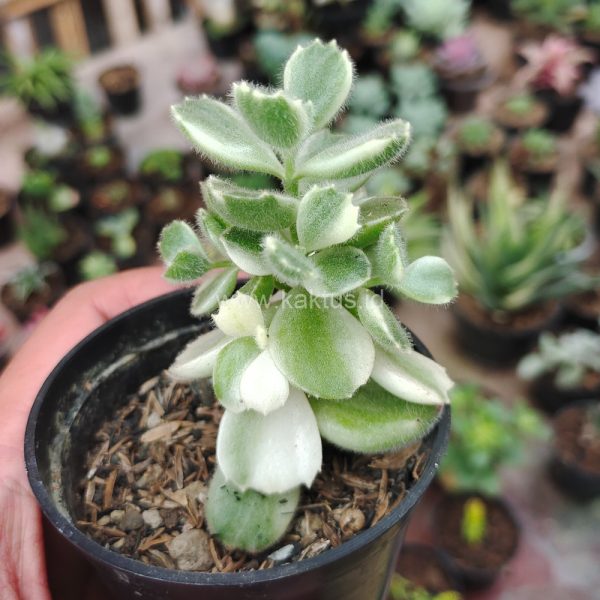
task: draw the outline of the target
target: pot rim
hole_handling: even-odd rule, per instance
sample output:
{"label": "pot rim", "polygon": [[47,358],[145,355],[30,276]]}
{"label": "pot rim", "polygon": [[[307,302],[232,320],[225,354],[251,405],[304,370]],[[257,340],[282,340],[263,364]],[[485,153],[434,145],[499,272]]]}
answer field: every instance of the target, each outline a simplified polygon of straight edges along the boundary
{"label": "pot rim", "polygon": [[152,579],[181,584],[220,586],[224,587],[258,583],[293,576],[319,568],[344,558],[377,539],[409,513],[432,481],[448,442],[450,430],[450,408],[448,404],[443,407],[440,419],[433,430],[427,435],[434,435],[427,465],[421,477],[408,491],[402,503],[374,526],[358,534],[346,542],[315,557],[292,563],[274,566],[270,569],[232,573],[213,573],[175,570],[149,565],[105,548],[84,533],[57,508],[40,475],[37,457],[37,433],[38,417],[43,404],[56,379],[72,360],[100,335],[111,329],[116,328],[139,310],[148,310],[181,295],[190,294],[190,290],[185,288],[155,298],[133,307],[103,324],[88,335],[63,357],[44,382],[35,399],[28,418],[25,435],[25,465],[30,486],[44,515],[60,533],[85,555],[107,564],[111,568]]}

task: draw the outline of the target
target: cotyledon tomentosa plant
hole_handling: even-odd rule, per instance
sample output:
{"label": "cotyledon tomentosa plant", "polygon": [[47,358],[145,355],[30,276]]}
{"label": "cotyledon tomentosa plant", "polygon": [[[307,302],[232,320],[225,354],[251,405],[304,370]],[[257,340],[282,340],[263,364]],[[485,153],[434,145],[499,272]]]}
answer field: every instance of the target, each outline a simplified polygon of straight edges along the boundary
{"label": "cotyledon tomentosa plant", "polygon": [[[442,258],[427,256],[409,264],[398,223],[407,208],[400,198],[364,197],[355,192],[373,171],[398,159],[409,143],[410,126],[402,120],[388,121],[357,137],[331,133],[328,126],[347,100],[353,81],[353,66],[347,54],[334,44],[317,41],[298,47],[284,67],[283,88],[275,91],[243,82],[234,85],[229,105],[206,96],[188,99],[173,108],[174,119],[200,152],[217,163],[234,169],[267,173],[281,180],[282,190],[249,190],[215,175],[201,183],[206,206],[197,215],[200,236],[186,223],[176,220],[163,230],[158,247],[167,266],[165,277],[177,283],[192,283],[211,269],[195,293],[191,309],[196,316],[211,314],[216,327],[188,345],[169,369],[175,380],[191,381],[212,376],[214,392],[225,410],[219,428],[216,452],[218,467],[210,486],[205,511],[209,530],[227,546],[255,552],[269,547],[283,535],[294,514],[302,485],[310,486],[322,464],[322,438],[346,450],[366,453],[392,451],[422,436],[436,423],[452,383],[441,366],[413,349],[409,335],[371,287],[384,284],[408,298],[431,304],[446,304],[455,297],[456,287],[452,271]],[[252,276],[233,297],[239,270]]]}

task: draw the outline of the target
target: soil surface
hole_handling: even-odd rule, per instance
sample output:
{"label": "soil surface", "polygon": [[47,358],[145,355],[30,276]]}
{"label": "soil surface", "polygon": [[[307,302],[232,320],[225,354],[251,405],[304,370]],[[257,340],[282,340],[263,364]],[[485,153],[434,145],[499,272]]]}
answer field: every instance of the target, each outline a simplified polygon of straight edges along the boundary
{"label": "soil surface", "polygon": [[304,490],[297,516],[285,537],[274,547],[258,556],[224,549],[206,530],[203,507],[209,481],[215,467],[215,445],[222,409],[215,399],[210,380],[203,380],[192,386],[176,384],[163,374],[150,380],[102,425],[91,444],[80,485],[81,503],[76,509],[77,525],[101,545],[149,564],[173,569],[230,572],[262,569],[315,556],[342,543],[357,533],[376,524],[401,502],[407,490],[422,474],[430,450],[426,443],[420,443],[391,455],[352,455],[324,446],[323,468],[310,490]]}
{"label": "soil surface", "polygon": [[100,77],[100,82],[107,92],[113,94],[122,94],[138,86],[139,82],[139,76],[138,71],[133,67],[127,66],[113,68],[103,73]]}
{"label": "soil surface", "polygon": [[406,578],[419,587],[425,588],[428,592],[433,593],[456,590],[457,586],[453,578],[449,573],[437,551],[431,547],[425,545],[415,544],[407,544],[402,549],[397,562],[396,572]]}
{"label": "soil surface", "polygon": [[444,500],[436,521],[440,546],[461,568],[470,569],[495,570],[500,568],[511,559],[516,550],[518,542],[518,531],[513,520],[503,505],[497,501],[487,498],[482,498],[485,504],[487,512],[487,526],[483,540],[479,543],[470,545],[463,538],[461,528],[465,504],[469,496],[450,496]]}
{"label": "soil surface", "polygon": [[[564,410],[556,418],[554,425],[556,440],[555,444],[560,457],[564,462],[576,465],[587,472],[600,476],[600,429],[598,424],[592,421],[591,411],[583,406],[575,406]],[[598,419],[598,407],[596,407],[596,419]]]}

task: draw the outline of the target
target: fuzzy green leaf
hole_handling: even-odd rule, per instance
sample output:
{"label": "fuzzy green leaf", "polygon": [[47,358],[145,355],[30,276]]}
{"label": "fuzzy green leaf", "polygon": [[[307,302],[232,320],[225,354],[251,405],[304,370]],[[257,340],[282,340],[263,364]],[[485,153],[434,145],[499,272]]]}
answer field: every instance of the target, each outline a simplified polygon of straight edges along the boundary
{"label": "fuzzy green leaf", "polygon": [[385,350],[391,352],[398,352],[412,348],[412,343],[410,335],[399,322],[395,316],[385,303],[382,297],[366,289],[361,289],[358,293],[358,300],[357,305],[358,315],[361,322],[377,344]]}
{"label": "fuzzy green leaf", "polygon": [[358,247],[366,247],[376,242],[381,233],[387,225],[398,221],[408,212],[408,207],[404,199],[397,197],[373,197],[365,200],[359,204],[359,223],[360,229],[350,241],[351,244]]}
{"label": "fuzzy green leaf", "polygon": [[410,403],[391,394],[370,379],[367,384],[361,387],[352,398],[341,401],[311,398],[310,402],[317,419],[321,436],[331,443],[345,450],[362,453],[379,453],[395,451],[424,437],[438,421],[441,412],[439,407]]}
{"label": "fuzzy green leaf", "polygon": [[399,158],[407,148],[410,141],[410,125],[402,120],[398,119],[378,126],[370,131],[360,135],[347,138],[309,157],[304,163],[299,165],[296,175],[302,177],[317,178],[323,180],[350,178],[366,174]]}
{"label": "fuzzy green leaf", "polygon": [[297,226],[298,240],[309,251],[317,250],[345,242],[355,234],[358,228],[359,208],[352,203],[352,195],[338,191],[331,185],[324,187],[313,186],[303,197],[298,207]]}
{"label": "fuzzy green leaf", "polygon": [[386,227],[380,236],[374,249],[371,255],[374,274],[378,277],[386,284],[394,286],[400,285],[404,276],[407,261],[405,241],[400,230],[396,224],[392,223]]}
{"label": "fuzzy green leaf", "polygon": [[271,354],[278,368],[285,374],[292,384],[314,396],[337,399],[350,398],[357,389],[367,381],[372,369],[374,357],[374,347],[370,336],[360,323],[340,304],[329,299],[321,299],[310,296],[306,291],[297,288],[288,294],[271,322],[269,333]]}
{"label": "fuzzy green leaf", "polygon": [[262,552],[277,542],[285,533],[294,517],[300,498],[300,487],[295,488],[282,494],[264,495],[252,490],[242,492],[226,480],[222,472],[217,468],[209,486],[208,495],[204,510],[209,530],[227,548],[240,549],[250,553]]}
{"label": "fuzzy green leaf", "polygon": [[196,217],[196,221],[204,239],[222,256],[226,256],[225,248],[221,241],[221,236],[227,228],[221,221],[211,214],[206,209],[202,208],[198,210]]}
{"label": "fuzzy green leaf", "polygon": [[457,286],[453,271],[449,265],[444,259],[434,256],[426,256],[416,260],[407,267],[403,277],[397,289],[403,295],[411,299],[428,304],[445,304],[452,301],[457,296]]}
{"label": "fuzzy green leaf", "polygon": [[242,270],[252,275],[266,275],[270,274],[270,270],[263,256],[263,234],[259,232],[255,232],[235,227],[231,227],[224,232],[221,239],[226,252],[230,259]]}
{"label": "fuzzy green leaf", "polygon": [[304,285],[311,295],[319,297],[336,297],[347,293],[366,283],[371,276],[371,266],[369,260],[362,250],[348,246],[340,246],[323,250],[312,257],[312,261],[315,267],[315,275],[304,280]]}
{"label": "fuzzy green leaf", "polygon": [[213,386],[217,399],[227,409],[234,412],[238,412],[247,409],[241,397],[240,384],[244,371],[254,359],[258,357],[261,351],[253,337],[240,337],[232,341],[219,351],[213,373]]}
{"label": "fuzzy green leaf", "polygon": [[319,129],[328,124],[342,108],[349,94],[353,79],[353,70],[352,63],[346,51],[340,49],[334,40],[326,44],[316,39],[311,43],[303,47],[298,47],[285,65],[283,81],[285,91],[295,98],[312,103],[313,109],[314,128]]}
{"label": "fuzzy green leaf", "polygon": [[301,100],[287,98],[282,91],[273,92],[253,86],[244,81],[233,86],[233,95],[235,103],[239,111],[253,130],[261,139],[269,144],[278,148],[289,148],[295,146],[308,131],[310,120]]}
{"label": "fuzzy green leaf", "polygon": [[420,404],[438,405],[450,402],[448,394],[454,384],[448,376],[444,368],[434,361],[412,350],[391,354],[377,348],[374,366],[371,376],[374,381],[393,395],[409,402]]}
{"label": "fuzzy green leaf", "polygon": [[217,461],[225,477],[243,491],[252,489],[265,494],[282,493],[303,484],[310,487],[321,466],[322,454],[321,442],[316,420],[308,401],[300,390],[292,389],[285,405],[265,416],[251,409],[237,414],[227,410],[221,420],[217,441]]}
{"label": "fuzzy green leaf", "polygon": [[198,98],[187,98],[181,103],[172,107],[172,114],[176,123],[202,153],[216,162],[238,170],[256,171],[282,177],[283,167],[272,150],[256,136],[241,116],[229,106],[212,98],[202,96]]}
{"label": "fuzzy green leaf", "polygon": [[175,283],[189,283],[197,280],[210,269],[210,263],[202,256],[194,252],[188,250],[184,250],[179,252],[167,268],[164,274],[166,279]]}
{"label": "fuzzy green leaf", "polygon": [[179,252],[184,251],[192,252],[207,258],[196,233],[188,224],[180,220],[176,220],[165,226],[161,232],[158,247],[162,259],[167,265],[171,264]]}
{"label": "fuzzy green leaf", "polygon": [[241,287],[239,292],[253,297],[261,304],[268,304],[274,289],[274,280],[272,276],[264,276],[260,277],[252,277]]}
{"label": "fuzzy green leaf", "polygon": [[212,313],[217,309],[220,301],[230,297],[236,287],[238,268],[231,268],[220,271],[215,271],[210,278],[208,277],[195,291],[190,310],[191,314],[198,317]]}
{"label": "fuzzy green leaf", "polygon": [[315,269],[311,260],[304,255],[300,250],[287,242],[275,236],[266,236],[263,243],[264,247],[263,253],[266,263],[269,267],[277,279],[291,286],[299,285],[303,281],[313,275]]}
{"label": "fuzzy green leaf", "polygon": [[269,232],[285,229],[294,224],[296,219],[297,202],[295,198],[270,190],[250,190],[214,176],[210,176],[202,185],[203,195],[208,206],[230,225],[254,231]]}

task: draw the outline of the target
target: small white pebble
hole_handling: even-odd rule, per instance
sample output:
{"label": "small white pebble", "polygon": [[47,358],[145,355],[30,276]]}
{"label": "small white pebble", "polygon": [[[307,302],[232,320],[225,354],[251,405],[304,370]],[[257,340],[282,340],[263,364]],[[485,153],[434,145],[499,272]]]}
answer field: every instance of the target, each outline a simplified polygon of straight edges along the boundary
{"label": "small white pebble", "polygon": [[142,516],[145,524],[154,529],[158,528],[163,524],[163,520],[158,510],[154,508],[155,509],[150,509],[143,511]]}
{"label": "small white pebble", "polygon": [[268,558],[275,562],[283,562],[289,559],[292,555],[294,551],[294,544],[288,544],[284,546],[271,553]]}
{"label": "small white pebble", "polygon": [[151,429],[157,426],[161,423],[162,420],[160,416],[156,412],[152,412],[149,416],[147,422],[147,429]]}
{"label": "small white pebble", "polygon": [[120,523],[121,519],[123,518],[124,512],[123,510],[113,510],[110,514],[110,521],[114,523]]}

